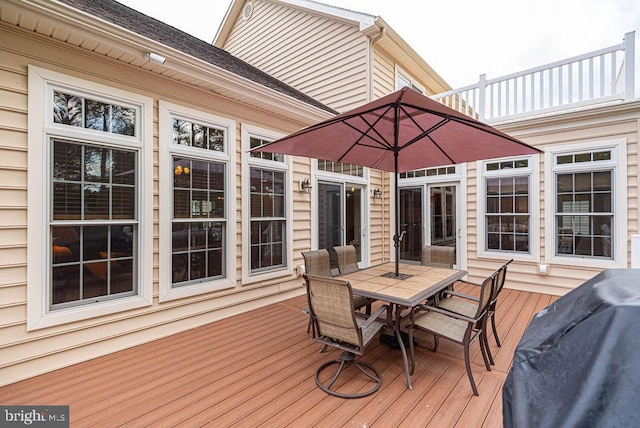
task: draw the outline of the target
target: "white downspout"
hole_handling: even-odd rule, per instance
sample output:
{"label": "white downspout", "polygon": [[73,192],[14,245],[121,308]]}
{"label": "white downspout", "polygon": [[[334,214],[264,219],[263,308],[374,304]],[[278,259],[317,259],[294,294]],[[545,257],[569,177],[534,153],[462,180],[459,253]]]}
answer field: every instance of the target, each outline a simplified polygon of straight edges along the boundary
{"label": "white downspout", "polygon": [[367,101],[369,102],[373,101],[374,93],[374,45],[385,35],[386,31],[386,27],[381,27],[380,31],[376,37],[371,39],[369,50],[369,73],[368,84],[369,88],[368,99]]}

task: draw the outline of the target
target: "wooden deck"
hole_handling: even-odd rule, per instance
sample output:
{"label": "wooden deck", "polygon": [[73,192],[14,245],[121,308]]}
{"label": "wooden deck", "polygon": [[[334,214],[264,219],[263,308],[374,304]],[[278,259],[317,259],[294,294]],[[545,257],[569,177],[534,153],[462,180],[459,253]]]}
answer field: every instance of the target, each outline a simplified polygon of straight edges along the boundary
{"label": "wooden deck", "polygon": [[[364,358],[382,372],[383,384],[378,392],[366,398],[346,400],[326,395],[316,386],[313,378],[315,370],[323,362],[337,357],[338,351],[319,353],[320,345],[312,341],[306,332],[308,317],[302,314],[305,297],[296,298],[182,333],[0,388],[0,402],[4,405],[70,405],[71,427],[151,426],[280,427],[336,427],[340,426],[371,427],[502,427],[502,388],[515,348],[532,316],[555,300],[555,296],[528,293],[505,289],[498,304],[497,322],[503,346],[498,349],[491,335],[489,339],[496,364],[491,372],[485,370],[477,343],[472,346],[474,375],[481,396],[473,397],[465,370],[461,347],[441,341],[437,354],[426,348],[432,344],[430,337],[420,336],[412,391],[407,389],[400,352],[376,341],[368,347]],[[363,386],[356,378],[350,382],[355,389]]]}

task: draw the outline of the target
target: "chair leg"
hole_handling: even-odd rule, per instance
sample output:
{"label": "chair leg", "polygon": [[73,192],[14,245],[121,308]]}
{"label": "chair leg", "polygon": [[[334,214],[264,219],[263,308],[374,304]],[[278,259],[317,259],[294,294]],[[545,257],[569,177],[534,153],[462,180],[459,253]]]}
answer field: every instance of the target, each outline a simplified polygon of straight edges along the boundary
{"label": "chair leg", "polygon": [[482,355],[487,371],[491,371],[491,365],[494,364],[488,345],[488,340],[487,342],[485,331],[483,331],[480,335],[479,339],[479,343],[481,350]]}
{"label": "chair leg", "polygon": [[309,320],[307,328],[307,333],[308,335],[311,331],[312,325],[312,319],[310,314],[309,319]]}
{"label": "chair leg", "polygon": [[438,347],[439,341],[439,340],[438,336],[434,335],[434,341],[433,352],[436,352]]}
{"label": "chair leg", "polygon": [[501,347],[501,345],[497,332],[495,320],[495,313],[493,313],[490,318],[491,318],[491,322],[492,328],[494,334],[494,338],[498,347]]}
{"label": "chair leg", "polygon": [[415,354],[414,347],[413,332],[413,328],[410,327],[408,330],[408,335],[410,354],[410,372],[409,370],[410,375],[413,375],[415,367]]}
{"label": "chair leg", "polygon": [[477,388],[474,380],[473,375],[471,370],[470,359],[469,343],[465,343],[464,348],[465,363],[466,369],[471,385],[473,393],[475,396],[479,396]]}
{"label": "chair leg", "polygon": [[486,330],[485,329],[482,333],[480,340],[481,340],[481,343],[484,343],[484,348],[486,352],[486,354],[490,363],[490,365],[495,365],[495,362],[492,356],[490,349],[486,332]]}
{"label": "chair leg", "polygon": [[[380,374],[372,365],[355,359],[354,353],[343,352],[338,360],[329,361],[323,364],[316,370],[315,379],[317,386],[328,394],[342,398],[361,398],[372,394],[378,390],[381,385],[382,381]],[[368,379],[374,383],[373,387],[369,390],[353,394],[342,393],[332,388],[334,384],[344,369],[348,366],[354,364],[360,372],[364,374]],[[338,368],[334,375],[327,381],[323,383],[320,379],[320,372],[333,365],[338,365]]]}

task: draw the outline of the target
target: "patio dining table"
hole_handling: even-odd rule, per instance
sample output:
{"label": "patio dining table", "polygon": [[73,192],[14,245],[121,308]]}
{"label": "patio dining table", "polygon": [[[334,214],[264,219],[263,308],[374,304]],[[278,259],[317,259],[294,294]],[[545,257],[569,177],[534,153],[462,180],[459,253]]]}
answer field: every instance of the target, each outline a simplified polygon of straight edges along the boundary
{"label": "patio dining table", "polygon": [[412,389],[407,355],[401,332],[402,318],[402,311],[406,309],[412,309],[451,285],[456,281],[468,274],[465,270],[438,268],[404,263],[400,263],[399,276],[395,275],[395,262],[388,262],[341,276],[341,278],[349,281],[354,294],[389,303],[394,317],[394,330],[402,356],[408,388]]}

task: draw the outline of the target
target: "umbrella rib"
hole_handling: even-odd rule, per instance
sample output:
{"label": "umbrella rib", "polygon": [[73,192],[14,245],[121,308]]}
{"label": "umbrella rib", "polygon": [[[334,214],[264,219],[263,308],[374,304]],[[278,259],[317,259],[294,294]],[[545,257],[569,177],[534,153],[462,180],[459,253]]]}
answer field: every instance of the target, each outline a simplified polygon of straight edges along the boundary
{"label": "umbrella rib", "polygon": [[[343,123],[361,134],[359,138],[350,146],[338,160],[340,163],[344,158],[352,149],[358,145],[382,150],[386,150],[392,147],[374,127],[384,116],[392,106],[388,106],[387,110],[376,119],[373,123],[369,123],[362,115],[360,118],[369,128],[364,132],[360,130],[353,125],[345,121]],[[360,144],[360,142],[366,135],[374,142],[378,143],[378,145]],[[376,139],[367,133],[372,130],[381,140]],[[370,112],[374,111],[375,110],[370,110]]]}

